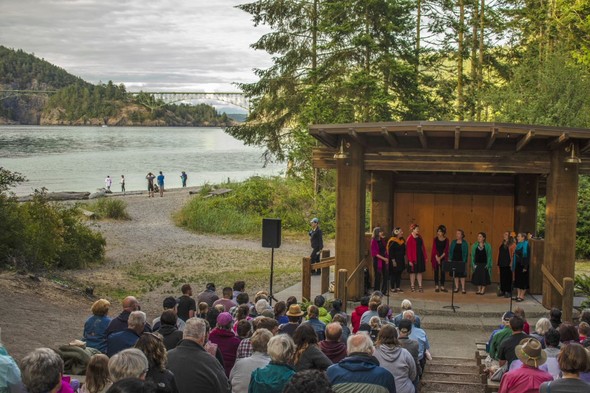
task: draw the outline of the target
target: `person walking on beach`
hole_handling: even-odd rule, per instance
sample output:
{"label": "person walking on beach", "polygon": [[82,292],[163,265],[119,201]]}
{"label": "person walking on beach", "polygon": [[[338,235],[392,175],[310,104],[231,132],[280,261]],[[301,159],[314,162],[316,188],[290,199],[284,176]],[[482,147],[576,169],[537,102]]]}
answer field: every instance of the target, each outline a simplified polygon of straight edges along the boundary
{"label": "person walking on beach", "polygon": [[[311,246],[312,248],[312,252],[310,257],[312,265],[320,262],[321,254],[323,247],[323,235],[321,230],[319,227],[319,222],[318,218],[313,218],[310,222],[312,228],[309,232]],[[319,274],[319,269],[318,271],[312,270],[312,274]]]}
{"label": "person walking on beach", "polygon": [[182,171],[180,178],[181,178],[182,183],[182,187],[185,188],[186,186],[188,176],[187,175],[185,171]]}
{"label": "person walking on beach", "polygon": [[148,182],[148,197],[154,197],[154,183],[155,175],[154,177],[153,173],[149,172],[146,177],[146,178]]}
{"label": "person walking on beach", "polygon": [[121,175],[120,183],[121,187],[121,192],[122,192],[124,196],[126,191],[125,188],[125,179],[124,175]]}
{"label": "person walking on beach", "polygon": [[161,197],[163,197],[164,189],[164,181],[165,177],[162,172],[163,171],[160,171],[158,176],[157,177],[157,182],[159,189],[159,193]]}
{"label": "person walking on beach", "polygon": [[111,191],[112,181],[112,180],[109,175],[105,178],[105,187],[108,193],[109,192]]}

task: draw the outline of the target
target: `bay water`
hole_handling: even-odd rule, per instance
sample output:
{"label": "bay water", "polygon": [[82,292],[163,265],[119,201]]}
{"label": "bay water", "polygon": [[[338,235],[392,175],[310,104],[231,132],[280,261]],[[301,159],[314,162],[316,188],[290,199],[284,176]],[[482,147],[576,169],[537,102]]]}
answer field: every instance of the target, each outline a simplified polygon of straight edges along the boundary
{"label": "bay water", "polygon": [[220,183],[228,180],[237,181],[256,175],[264,176],[280,174],[285,169],[284,165],[270,164],[265,167],[262,158],[263,149],[248,146],[228,135],[221,128],[146,127],[0,126],[0,166],[24,174],[28,180],[11,190],[18,195],[29,195],[34,189],[47,188],[49,192],[66,191],[94,191],[104,186],[107,174],[113,179],[112,191],[120,191],[119,182],[121,175],[125,175],[127,191],[147,189],[145,177],[149,171],[157,175],[160,170],[165,176],[165,188],[181,187],[180,171],[187,171],[189,187],[211,183]]}

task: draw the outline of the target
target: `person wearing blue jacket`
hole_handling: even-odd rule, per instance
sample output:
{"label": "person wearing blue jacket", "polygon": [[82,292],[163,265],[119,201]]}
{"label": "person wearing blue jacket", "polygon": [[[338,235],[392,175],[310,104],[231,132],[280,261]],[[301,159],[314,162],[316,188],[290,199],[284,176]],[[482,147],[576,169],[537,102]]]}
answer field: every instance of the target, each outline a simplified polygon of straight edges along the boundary
{"label": "person wearing blue jacket", "polygon": [[107,329],[112,319],[107,315],[110,307],[110,302],[105,299],[100,299],[93,303],[91,310],[92,314],[86,321],[84,327],[83,336],[87,347],[96,349],[100,351],[105,355],[107,351]]}
{"label": "person wearing blue jacket", "polygon": [[327,371],[327,376],[335,393],[346,393],[350,392],[359,393],[395,393],[396,389],[394,377],[389,371],[379,365],[379,361],[373,356],[374,348],[373,344],[369,336],[363,333],[359,333],[350,336],[347,342],[347,350],[348,356],[336,364],[329,367]]}
{"label": "person wearing blue jacket", "polygon": [[529,247],[526,234],[520,232],[517,236],[517,244],[515,249],[513,262],[514,280],[514,286],[517,290],[517,295],[514,300],[517,302],[522,302],[526,296],[526,291],[529,287],[529,275],[528,271],[529,267]]}

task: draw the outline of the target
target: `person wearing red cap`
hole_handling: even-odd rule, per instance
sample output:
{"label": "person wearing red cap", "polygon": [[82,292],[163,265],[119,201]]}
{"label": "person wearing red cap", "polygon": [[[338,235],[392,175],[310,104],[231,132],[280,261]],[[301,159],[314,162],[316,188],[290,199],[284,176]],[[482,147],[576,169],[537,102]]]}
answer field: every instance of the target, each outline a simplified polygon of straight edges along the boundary
{"label": "person wearing red cap", "polygon": [[217,345],[221,352],[223,359],[226,376],[229,377],[231,370],[235,363],[237,350],[241,340],[233,332],[232,327],[234,322],[230,313],[226,312],[221,312],[217,318],[217,325],[211,332],[209,336],[209,341]]}

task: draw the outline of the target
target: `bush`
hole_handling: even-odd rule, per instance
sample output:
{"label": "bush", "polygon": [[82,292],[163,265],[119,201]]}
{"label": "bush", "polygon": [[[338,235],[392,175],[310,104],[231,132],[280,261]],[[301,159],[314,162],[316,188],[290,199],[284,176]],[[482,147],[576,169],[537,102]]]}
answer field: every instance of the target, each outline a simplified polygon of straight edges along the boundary
{"label": "bush", "polygon": [[283,231],[300,233],[309,230],[309,219],[317,216],[321,221],[321,226],[326,237],[334,233],[335,211],[335,193],[330,190],[324,190],[314,198],[312,185],[304,180],[288,179],[277,177],[267,178],[253,177],[240,183],[223,184],[223,186],[232,189],[232,193],[225,196],[206,198],[204,193],[192,199],[175,215],[175,220],[178,225],[200,232],[227,234],[260,235],[262,218],[281,218]]}
{"label": "bush", "polygon": [[95,203],[86,204],[85,207],[88,210],[94,212],[99,219],[104,219],[106,218],[118,220],[126,220],[130,219],[129,215],[126,210],[127,206],[126,202],[120,199],[110,198],[98,198]]}

